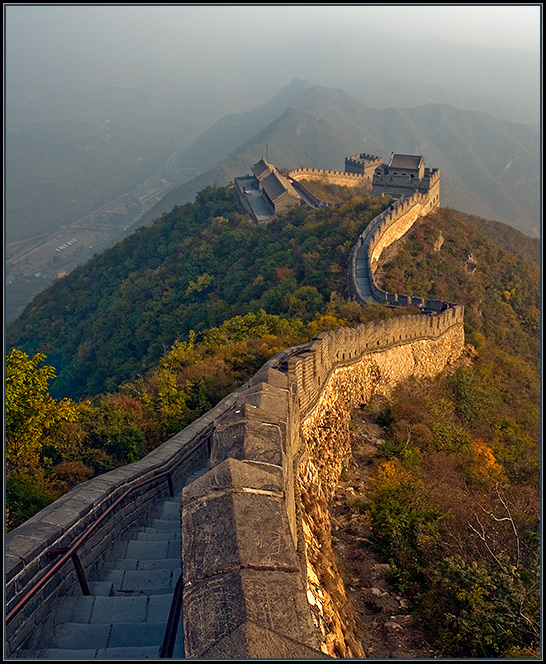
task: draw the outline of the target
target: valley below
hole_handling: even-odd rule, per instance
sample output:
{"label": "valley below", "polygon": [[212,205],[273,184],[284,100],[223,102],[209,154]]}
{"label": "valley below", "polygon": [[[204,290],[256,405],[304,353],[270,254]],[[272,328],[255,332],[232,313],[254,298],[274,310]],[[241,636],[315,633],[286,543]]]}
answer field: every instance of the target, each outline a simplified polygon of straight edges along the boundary
{"label": "valley below", "polygon": [[7,322],[15,319],[31,299],[54,282],[136,230],[144,214],[155,207],[169,191],[194,177],[198,171],[194,168],[176,168],[177,157],[204,131],[219,119],[221,113],[215,115],[185,135],[176,148],[150,176],[127,192],[101,205],[84,216],[59,226],[52,232],[6,243],[5,251],[5,316]]}

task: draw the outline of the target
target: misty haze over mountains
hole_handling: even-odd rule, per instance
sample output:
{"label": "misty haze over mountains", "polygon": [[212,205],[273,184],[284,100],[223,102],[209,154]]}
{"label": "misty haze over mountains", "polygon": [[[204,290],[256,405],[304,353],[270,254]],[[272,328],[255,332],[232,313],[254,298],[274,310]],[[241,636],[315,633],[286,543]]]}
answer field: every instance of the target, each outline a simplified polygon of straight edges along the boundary
{"label": "misty haze over mountains", "polygon": [[[375,109],[366,106],[342,91],[311,85],[302,81],[294,81],[276,97],[262,107],[245,114],[226,116],[205,132],[178,159],[178,165],[209,170],[169,194],[146,217],[151,218],[169,210],[174,204],[191,200],[196,193],[209,183],[227,184],[236,176],[246,172],[266,152],[275,164],[292,168],[300,166],[343,170],[345,157],[357,151],[366,151],[388,160],[393,144],[398,152],[424,155],[428,165],[440,169],[442,174],[442,204],[484,217],[503,221],[530,235],[538,235],[539,196],[537,134],[531,127],[502,121],[480,112],[460,110],[443,104],[428,104],[414,108]],[[269,119],[277,115],[284,105],[286,109],[267,125]],[[229,152],[228,159],[221,160],[221,152]],[[252,135],[261,124],[265,128]]]}
{"label": "misty haze over mountains", "polygon": [[[188,21],[165,23],[166,8],[112,7],[98,8],[35,7],[8,15],[6,34],[6,158],[5,237],[8,258],[30,250],[56,232],[65,236],[73,223],[126,193],[132,205],[113,207],[99,220],[97,241],[81,242],[68,261],[56,254],[39,265],[30,258],[8,276],[6,313],[9,319],[62,269],[67,271],[175,205],[189,200],[209,182],[225,183],[244,173],[267,151],[277,167],[311,166],[342,169],[344,157],[364,150],[387,159],[392,151],[424,154],[427,165],[442,170],[442,204],[510,224],[529,235],[539,234],[539,90],[540,62],[537,52],[442,42],[440,37],[418,43],[394,30],[396,20],[386,21],[382,28],[317,24],[312,8],[287,6],[278,25],[248,21],[241,6],[239,24],[247,26],[244,39],[236,36],[237,17],[218,34],[218,6],[184,7]],[[148,9],[147,22],[126,21]]]}

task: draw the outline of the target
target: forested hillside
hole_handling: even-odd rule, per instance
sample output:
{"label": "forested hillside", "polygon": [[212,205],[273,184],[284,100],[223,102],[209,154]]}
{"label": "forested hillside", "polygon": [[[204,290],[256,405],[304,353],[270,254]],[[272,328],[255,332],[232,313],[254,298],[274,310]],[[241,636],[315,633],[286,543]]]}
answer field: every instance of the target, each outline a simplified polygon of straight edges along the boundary
{"label": "forested hillside", "polygon": [[343,294],[346,281],[346,264],[351,247],[366,224],[388,204],[388,200],[375,198],[355,199],[334,209],[324,208],[313,212],[297,209],[265,226],[257,226],[236,210],[231,188],[203,190],[195,203],[177,207],[149,228],[144,228],[67,276],[39,295],[7,329],[7,343],[28,353],[43,352],[57,371],[58,378],[52,390],[55,396],[83,397],[114,389],[124,380],[135,377],[158,361],[164,351],[177,339],[186,340],[190,330],[200,332],[234,316],[263,309],[271,314],[291,316],[311,316],[322,309],[334,293]]}
{"label": "forested hillside", "polygon": [[[442,209],[426,217],[426,222],[418,223],[404,241],[384,256],[380,273],[383,287],[392,292],[404,291],[417,295],[454,301],[465,305],[465,323],[469,332],[482,334],[508,352],[514,352],[534,364],[540,356],[540,270],[537,252],[539,240],[532,240],[505,226],[471,218],[451,209]],[[483,227],[491,238],[498,234],[501,243],[509,249],[505,251],[481,232]]]}
{"label": "forested hillside", "polygon": [[[44,129],[34,125],[8,133],[10,155],[8,217],[21,218],[21,224],[10,224],[6,232],[30,244],[10,243],[6,279],[6,321],[13,321],[32,297],[54,281],[59,271],[70,272],[97,253],[132,232],[137,224],[151,224],[174,207],[193,201],[206,186],[228,186],[235,178],[248,173],[252,165],[265,155],[279,168],[311,167],[343,170],[345,157],[362,151],[373,153],[388,162],[391,152],[426,155],[427,166],[441,169],[442,204],[487,218],[501,220],[536,238],[539,233],[540,191],[538,133],[535,127],[502,120],[480,112],[434,103],[412,107],[373,108],[344,91],[295,80],[268,101],[250,111],[220,116],[208,109],[198,131],[190,131],[182,141],[183,132],[194,122],[190,117],[173,133],[171,116],[157,126],[144,108],[132,118],[136,90],[124,92],[118,100],[120,106],[108,122],[69,122],[60,115]],[[76,242],[68,251],[55,251],[70,227]],[[41,166],[29,193],[29,163]],[[83,193],[70,195],[80,177]],[[167,91],[156,100],[159,108],[170,96]],[[149,122],[153,128],[144,129],[140,122]],[[180,141],[180,146],[173,155],[170,150]],[[83,215],[94,208],[92,219]]]}

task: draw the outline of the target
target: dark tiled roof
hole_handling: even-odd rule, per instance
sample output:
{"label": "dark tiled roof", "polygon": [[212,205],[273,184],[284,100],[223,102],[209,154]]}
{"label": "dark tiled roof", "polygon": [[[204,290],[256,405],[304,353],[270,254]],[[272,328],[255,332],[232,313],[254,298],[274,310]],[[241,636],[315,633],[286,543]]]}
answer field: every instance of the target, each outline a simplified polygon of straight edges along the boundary
{"label": "dark tiled roof", "polygon": [[279,176],[277,172],[273,171],[266,177],[262,180],[262,186],[270,199],[270,200],[274,201],[286,192],[295,197],[300,198],[292,186],[286,179]]}
{"label": "dark tiled roof", "polygon": [[422,156],[395,154],[394,153],[391,155],[391,159],[389,163],[389,168],[415,169],[416,170],[418,169],[423,158]]}
{"label": "dark tiled roof", "polygon": [[274,166],[267,161],[266,159],[262,158],[252,167],[252,172],[256,178],[261,179],[267,171],[272,172],[275,170]]}

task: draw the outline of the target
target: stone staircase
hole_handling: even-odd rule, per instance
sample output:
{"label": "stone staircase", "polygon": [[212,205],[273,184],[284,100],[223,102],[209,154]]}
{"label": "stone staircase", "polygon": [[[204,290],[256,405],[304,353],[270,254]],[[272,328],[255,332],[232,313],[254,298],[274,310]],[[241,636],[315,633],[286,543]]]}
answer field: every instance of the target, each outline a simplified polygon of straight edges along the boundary
{"label": "stone staircase", "polygon": [[[159,659],[175,587],[181,571],[181,544],[180,535],[181,489],[177,488],[175,497],[166,499],[161,505],[157,505],[156,516],[148,525],[130,531],[113,547],[100,572],[100,579],[89,578],[90,596],[77,595],[61,598],[57,605],[50,635],[42,635],[43,645],[39,650],[20,651],[16,658],[58,660],[120,659],[124,660]],[[182,621],[179,623],[173,658],[184,658]],[[204,468],[186,477],[184,485],[189,484],[209,469]]]}

